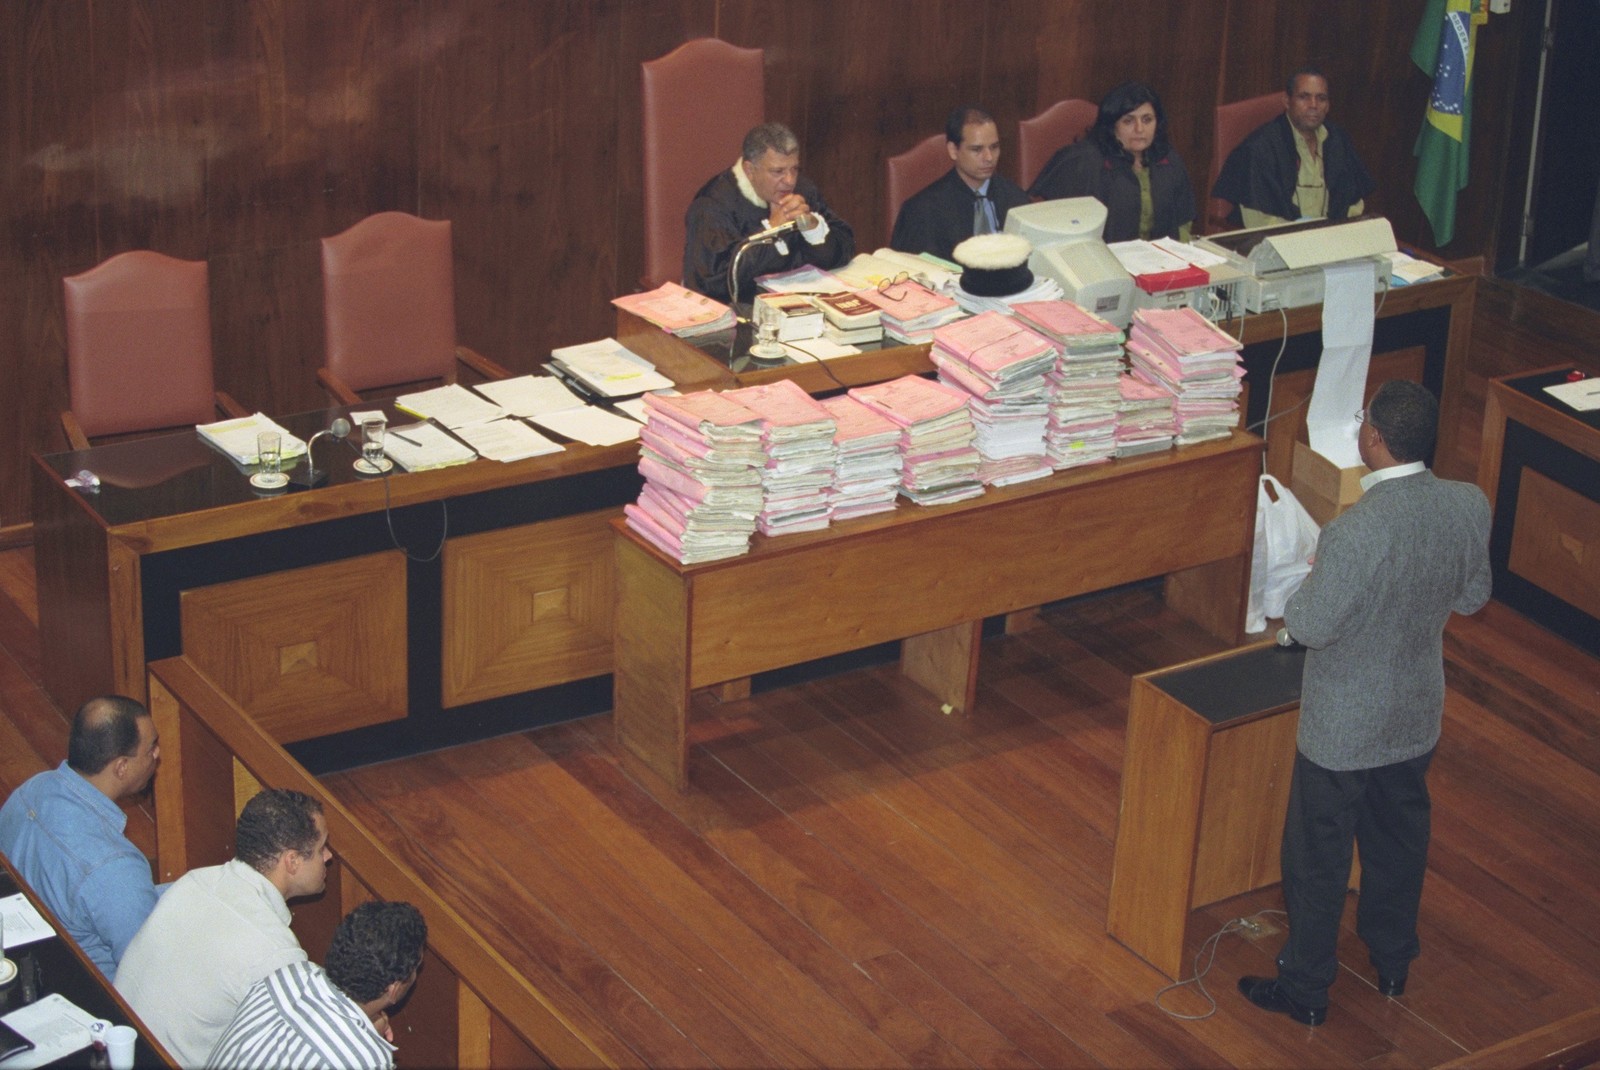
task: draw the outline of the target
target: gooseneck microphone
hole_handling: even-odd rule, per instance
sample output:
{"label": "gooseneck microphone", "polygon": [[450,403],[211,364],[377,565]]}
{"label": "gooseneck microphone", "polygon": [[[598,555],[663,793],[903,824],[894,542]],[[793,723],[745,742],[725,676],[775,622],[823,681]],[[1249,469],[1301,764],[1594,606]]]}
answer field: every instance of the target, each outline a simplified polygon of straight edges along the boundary
{"label": "gooseneck microphone", "polygon": [[328,428],[314,434],[307,443],[306,452],[306,472],[303,478],[293,480],[308,487],[316,487],[328,477],[328,469],[319,470],[316,466],[314,449],[318,440],[325,437],[343,440],[351,432],[351,425],[347,418],[338,417],[333,420]]}

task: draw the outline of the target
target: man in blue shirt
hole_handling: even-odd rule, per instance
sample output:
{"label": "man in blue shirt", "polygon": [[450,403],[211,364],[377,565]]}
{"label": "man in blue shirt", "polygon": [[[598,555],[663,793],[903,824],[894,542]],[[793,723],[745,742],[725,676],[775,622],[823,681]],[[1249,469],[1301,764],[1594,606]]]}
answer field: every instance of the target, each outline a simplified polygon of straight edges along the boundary
{"label": "man in blue shirt", "polygon": [[127,818],[117,801],[143,792],[159,764],[159,742],[151,716],[139,702],[121,695],[90,699],[76,713],[70,734],[68,759],[56,769],[39,773],[20,786],[0,808],[0,848],[105,976],[113,977],[123,952],[155,905],[159,892],[153,882],[150,862],[124,834]]}

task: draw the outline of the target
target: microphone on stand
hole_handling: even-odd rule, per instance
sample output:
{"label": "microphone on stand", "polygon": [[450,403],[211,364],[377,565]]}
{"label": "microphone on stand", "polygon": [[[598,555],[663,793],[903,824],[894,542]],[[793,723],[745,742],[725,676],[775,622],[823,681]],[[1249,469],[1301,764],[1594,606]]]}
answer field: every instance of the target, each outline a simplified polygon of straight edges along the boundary
{"label": "microphone on stand", "polygon": [[748,236],[743,240],[745,244],[752,244],[760,241],[771,240],[789,232],[797,230],[801,220],[797,218],[783,223],[771,226]]}
{"label": "microphone on stand", "polygon": [[318,440],[324,437],[330,437],[341,440],[346,438],[351,430],[351,423],[344,417],[338,417],[333,420],[328,428],[314,434],[307,443],[306,454],[306,471],[304,476],[292,479],[295,483],[309,487],[315,487],[327,479],[329,473],[327,469],[320,470],[315,466],[314,448]]}

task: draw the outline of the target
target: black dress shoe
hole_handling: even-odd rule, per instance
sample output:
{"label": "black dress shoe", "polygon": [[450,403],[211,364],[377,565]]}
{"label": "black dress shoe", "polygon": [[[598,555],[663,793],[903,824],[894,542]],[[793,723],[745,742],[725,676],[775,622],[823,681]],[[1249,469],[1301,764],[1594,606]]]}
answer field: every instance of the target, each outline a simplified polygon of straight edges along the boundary
{"label": "black dress shoe", "polygon": [[1327,1007],[1316,1008],[1305,1006],[1290,998],[1281,988],[1275,978],[1244,976],[1238,980],[1239,991],[1256,1006],[1275,1013],[1282,1013],[1294,1020],[1308,1026],[1318,1026],[1326,1020]]}
{"label": "black dress shoe", "polygon": [[1406,976],[1394,977],[1387,977],[1379,973],[1377,983],[1380,994],[1386,997],[1398,997],[1404,995],[1407,982]]}

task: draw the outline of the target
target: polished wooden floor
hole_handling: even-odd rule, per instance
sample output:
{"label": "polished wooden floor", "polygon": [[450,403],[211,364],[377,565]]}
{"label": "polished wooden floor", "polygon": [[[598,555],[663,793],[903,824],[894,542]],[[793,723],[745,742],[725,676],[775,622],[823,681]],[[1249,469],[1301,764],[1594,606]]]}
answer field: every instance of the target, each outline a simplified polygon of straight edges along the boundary
{"label": "polished wooden floor", "polygon": [[[618,755],[603,717],[335,775],[329,785],[485,932],[512,962],[540,962],[570,986],[560,997],[598,1006],[646,1064],[662,1066],[1429,1066],[1592,1007],[1600,987],[1600,665],[1499,604],[1449,627],[1446,732],[1433,771],[1435,834],[1422,917],[1423,954],[1404,1000],[1380,998],[1353,930],[1346,931],[1330,1022],[1313,1031],[1250,1009],[1232,988],[1240,973],[1270,971],[1278,920],[1266,915],[1263,936],[1223,935],[1207,980],[1218,1010],[1200,1021],[1169,1016],[1153,999],[1164,979],[1103,933],[1129,675],[1215,649],[1216,644],[1168,611],[1148,585],[1051,607],[1036,630],[987,641],[977,709],[951,718],[889,668],[868,669],[705,708],[694,730],[693,791],[680,796]],[[29,628],[32,581],[27,550],[0,554],[0,780],[5,788],[64,753],[65,723],[38,691],[37,640]],[[1199,911],[1190,928],[1191,953],[1229,920],[1280,906],[1275,889]],[[1203,1015],[1207,1002],[1191,988],[1162,1000],[1175,1013]]]}
{"label": "polished wooden floor", "polygon": [[[646,1064],[657,1066],[1432,1066],[1600,1004],[1600,663],[1497,603],[1448,629],[1445,734],[1433,768],[1434,838],[1422,913],[1423,951],[1403,1000],[1380,998],[1353,927],[1353,897],[1328,1024],[1314,1031],[1250,1008],[1233,989],[1240,974],[1268,972],[1281,937],[1276,888],[1198,911],[1190,927],[1190,954],[1234,918],[1260,917],[1263,933],[1221,935],[1205,980],[1217,1009],[1192,987],[1155,1000],[1165,979],[1103,933],[1130,675],[1218,649],[1215,642],[1166,610],[1153,587],[1139,586],[1047,608],[1034,631],[987,640],[976,709],[950,717],[888,667],[857,671],[721,705],[705,697],[693,729],[692,792],[676,794],[618,753],[603,716],[337,775],[328,784],[516,963],[538,963],[568,986],[552,997],[596,1007]],[[31,551],[0,552],[0,793],[65,754],[66,721],[41,691]],[[1510,290],[1487,288],[1486,346],[1540,346],[1505,369],[1553,362],[1547,323]],[[136,811],[129,832],[147,847],[153,837],[147,815]]]}

